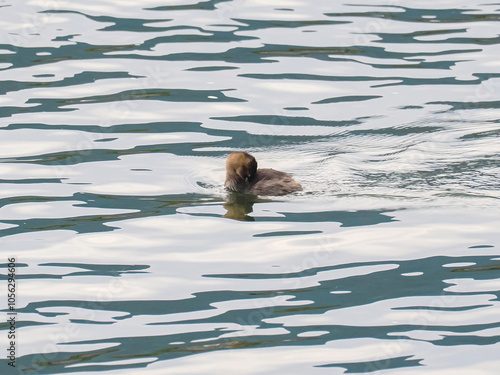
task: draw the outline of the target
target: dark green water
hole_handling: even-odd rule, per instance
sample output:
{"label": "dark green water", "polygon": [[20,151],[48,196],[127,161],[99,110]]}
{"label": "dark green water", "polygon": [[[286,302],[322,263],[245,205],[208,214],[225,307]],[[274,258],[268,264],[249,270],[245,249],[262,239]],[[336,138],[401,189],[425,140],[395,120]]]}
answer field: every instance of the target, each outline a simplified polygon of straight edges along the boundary
{"label": "dark green water", "polygon": [[[500,347],[500,62],[500,3],[451,1],[331,2],[227,0],[192,1],[62,1],[19,2],[0,0],[0,254],[1,277],[0,374],[341,374],[345,373],[410,374],[498,374]],[[304,192],[279,198],[228,196],[223,189],[225,158],[233,150],[251,151],[260,165],[290,172],[304,187]],[[16,257],[16,368],[8,366],[7,262]]]}

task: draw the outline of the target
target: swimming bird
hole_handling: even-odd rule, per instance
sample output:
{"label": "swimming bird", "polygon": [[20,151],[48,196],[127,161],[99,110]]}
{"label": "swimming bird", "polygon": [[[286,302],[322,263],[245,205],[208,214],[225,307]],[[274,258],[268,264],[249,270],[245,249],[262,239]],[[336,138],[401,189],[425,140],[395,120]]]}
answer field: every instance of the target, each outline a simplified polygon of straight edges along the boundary
{"label": "swimming bird", "polygon": [[257,169],[257,162],[253,156],[246,152],[233,152],[227,157],[226,166],[226,178],[224,186],[227,190],[242,193],[249,193],[255,195],[283,195],[302,190],[302,186],[292,178],[290,174],[272,169]]}

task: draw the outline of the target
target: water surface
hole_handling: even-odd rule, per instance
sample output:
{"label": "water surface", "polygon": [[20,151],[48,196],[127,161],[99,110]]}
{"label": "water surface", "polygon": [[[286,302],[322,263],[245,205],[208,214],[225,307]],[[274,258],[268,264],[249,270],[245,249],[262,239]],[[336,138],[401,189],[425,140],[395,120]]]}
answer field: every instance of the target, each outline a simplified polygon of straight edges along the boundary
{"label": "water surface", "polygon": [[[331,374],[354,373],[401,374],[497,374],[500,343],[500,235],[500,124],[499,3],[455,1],[378,1],[373,3],[287,0],[271,3],[251,0],[155,1],[134,2],[92,1],[17,2],[5,0],[0,1],[0,118],[0,236],[4,284],[8,256],[18,259],[18,320],[17,367],[13,372],[2,359],[2,373],[63,374],[200,374],[230,372],[241,374]],[[223,189],[225,156],[236,149],[253,153],[261,166],[288,171],[304,186],[304,191],[284,198],[228,196]],[[1,341],[7,346],[7,324],[2,324]]]}

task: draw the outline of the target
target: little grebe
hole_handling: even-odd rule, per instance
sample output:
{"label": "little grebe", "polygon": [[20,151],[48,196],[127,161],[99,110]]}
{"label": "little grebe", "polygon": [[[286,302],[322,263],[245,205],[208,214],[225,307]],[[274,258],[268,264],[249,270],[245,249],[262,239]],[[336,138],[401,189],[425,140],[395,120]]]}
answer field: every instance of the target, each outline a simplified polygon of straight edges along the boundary
{"label": "little grebe", "polygon": [[244,193],[249,193],[255,195],[282,195],[302,190],[302,186],[292,178],[290,174],[272,169],[257,169],[257,162],[253,156],[245,152],[233,152],[228,156],[226,164],[226,178],[224,186],[227,190]]}

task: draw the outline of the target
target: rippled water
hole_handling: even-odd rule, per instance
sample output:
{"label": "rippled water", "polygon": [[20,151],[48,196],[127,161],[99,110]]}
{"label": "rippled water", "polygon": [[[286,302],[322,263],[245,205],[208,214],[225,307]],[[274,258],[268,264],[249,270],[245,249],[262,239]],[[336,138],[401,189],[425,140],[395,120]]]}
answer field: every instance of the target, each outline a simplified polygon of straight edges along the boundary
{"label": "rippled water", "polygon": [[[3,359],[1,374],[109,373],[114,374],[331,374],[354,373],[400,374],[497,374],[500,363],[500,234],[500,62],[500,4],[475,1],[379,1],[370,3],[290,0],[268,2],[255,0],[87,1],[0,1],[0,93],[0,247],[4,292],[7,259],[15,256],[18,262],[17,368],[11,369]],[[225,155],[236,149],[253,153],[261,165],[291,172],[305,188],[300,194],[277,198],[227,197],[223,189]],[[7,348],[7,325],[3,322],[0,341]],[[6,312],[6,292],[0,306]]]}

